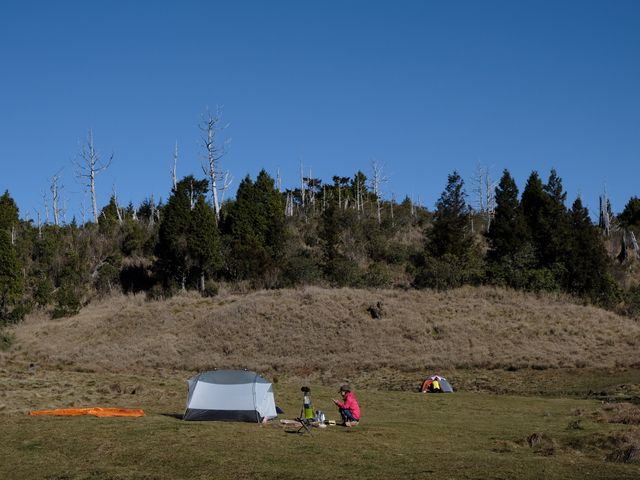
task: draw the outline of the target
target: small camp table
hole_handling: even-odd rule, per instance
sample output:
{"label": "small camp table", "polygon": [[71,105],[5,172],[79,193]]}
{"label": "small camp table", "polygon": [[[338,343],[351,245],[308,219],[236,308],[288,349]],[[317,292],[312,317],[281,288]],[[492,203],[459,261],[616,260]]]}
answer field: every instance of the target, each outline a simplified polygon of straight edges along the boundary
{"label": "small camp table", "polygon": [[311,419],[307,419],[299,417],[295,419],[301,424],[301,425],[297,432],[298,433],[302,432],[303,434],[306,430],[307,433],[312,434],[310,427],[312,423]]}

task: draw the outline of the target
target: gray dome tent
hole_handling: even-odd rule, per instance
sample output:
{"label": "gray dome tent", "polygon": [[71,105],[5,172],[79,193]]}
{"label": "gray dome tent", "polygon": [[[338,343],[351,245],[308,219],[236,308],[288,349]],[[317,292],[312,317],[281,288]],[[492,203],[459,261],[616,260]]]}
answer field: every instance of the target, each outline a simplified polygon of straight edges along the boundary
{"label": "gray dome tent", "polygon": [[265,419],[271,419],[277,416],[272,384],[255,372],[244,370],[214,370],[200,373],[188,380],[188,398],[183,420],[203,420],[259,422]]}

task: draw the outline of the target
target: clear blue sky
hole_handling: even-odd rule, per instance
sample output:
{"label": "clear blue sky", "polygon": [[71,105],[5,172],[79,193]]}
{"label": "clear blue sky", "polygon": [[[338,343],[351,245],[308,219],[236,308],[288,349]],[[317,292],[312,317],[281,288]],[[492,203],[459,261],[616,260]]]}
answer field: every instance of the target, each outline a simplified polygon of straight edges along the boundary
{"label": "clear blue sky", "polygon": [[313,175],[329,182],[333,175],[350,176],[360,169],[369,174],[372,158],[384,165],[389,181],[385,186],[386,197],[420,196],[424,205],[432,209],[451,171],[457,168],[471,189],[470,180],[478,162],[490,166],[495,180],[508,167],[522,192],[527,176],[536,169],[545,181],[552,167],[561,175],[571,203],[579,193],[593,212],[606,185],[617,213],[632,196],[640,193],[640,1],[529,1],[331,1],[56,1],[4,0],[0,6],[0,190],[8,189],[24,215],[43,208],[42,193],[49,193],[50,178],[59,171],[69,209],[67,221],[78,212],[83,193],[71,166],[89,129],[93,129],[96,147],[104,158],[114,153],[112,166],[98,177],[98,204],[105,205],[115,184],[120,201],[137,205],[146,197],[169,198],[173,143],[179,142],[178,176],[202,176],[199,122],[205,109],[222,105],[230,144],[222,165],[234,175],[233,193],[244,175],[255,176],[262,167],[274,175],[279,167],[285,188],[297,185],[300,160]]}

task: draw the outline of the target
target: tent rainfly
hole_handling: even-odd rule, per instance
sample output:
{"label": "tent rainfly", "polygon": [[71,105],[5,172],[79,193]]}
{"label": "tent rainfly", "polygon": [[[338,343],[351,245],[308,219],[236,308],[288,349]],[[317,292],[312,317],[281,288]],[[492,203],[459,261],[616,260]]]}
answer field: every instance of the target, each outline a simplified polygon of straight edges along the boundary
{"label": "tent rainfly", "polygon": [[184,420],[243,421],[248,422],[259,422],[277,417],[272,384],[255,372],[244,370],[215,370],[200,373],[188,380],[188,396],[186,410],[183,416]]}
{"label": "tent rainfly", "polygon": [[434,380],[437,380],[440,386],[440,392],[445,393],[453,393],[453,388],[446,378],[438,375],[432,375],[423,381],[419,392],[426,393],[431,391],[430,387]]}

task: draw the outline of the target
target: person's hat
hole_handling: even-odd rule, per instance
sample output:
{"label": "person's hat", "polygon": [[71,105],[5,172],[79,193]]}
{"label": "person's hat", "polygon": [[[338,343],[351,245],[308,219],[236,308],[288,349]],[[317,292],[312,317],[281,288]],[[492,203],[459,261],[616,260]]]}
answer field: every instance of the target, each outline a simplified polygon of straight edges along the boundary
{"label": "person's hat", "polygon": [[348,384],[344,384],[340,387],[339,391],[342,392],[350,392],[351,390],[349,385]]}

